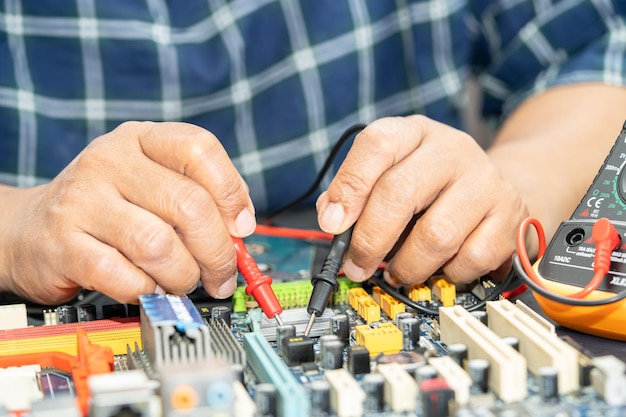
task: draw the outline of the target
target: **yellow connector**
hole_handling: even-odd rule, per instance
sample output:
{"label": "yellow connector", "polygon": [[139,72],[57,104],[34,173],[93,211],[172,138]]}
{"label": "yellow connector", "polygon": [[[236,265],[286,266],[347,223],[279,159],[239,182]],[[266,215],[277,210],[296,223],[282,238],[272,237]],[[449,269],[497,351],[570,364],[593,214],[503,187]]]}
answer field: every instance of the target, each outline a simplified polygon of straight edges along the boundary
{"label": "yellow connector", "polygon": [[357,287],[349,290],[349,302],[351,307],[369,324],[380,320],[380,307],[367,293],[363,288]]}
{"label": "yellow connector", "polygon": [[357,344],[365,346],[369,351],[371,356],[375,356],[380,353],[389,354],[396,353],[400,351],[402,347],[402,333],[392,322],[383,322],[376,328],[372,328],[367,325],[359,325],[355,326]]}
{"label": "yellow connector", "polygon": [[372,293],[373,298],[379,305],[390,319],[395,320],[397,314],[405,312],[406,308],[405,304],[397,300],[385,292],[379,287],[374,287]]}
{"label": "yellow connector", "polygon": [[449,307],[454,305],[456,297],[456,287],[452,284],[442,278],[440,278],[433,281],[432,286],[432,291],[435,296],[445,307]]}
{"label": "yellow connector", "polygon": [[432,296],[431,289],[423,283],[420,283],[410,288],[408,292],[408,297],[412,300],[417,302],[421,301],[426,302],[432,302]]}

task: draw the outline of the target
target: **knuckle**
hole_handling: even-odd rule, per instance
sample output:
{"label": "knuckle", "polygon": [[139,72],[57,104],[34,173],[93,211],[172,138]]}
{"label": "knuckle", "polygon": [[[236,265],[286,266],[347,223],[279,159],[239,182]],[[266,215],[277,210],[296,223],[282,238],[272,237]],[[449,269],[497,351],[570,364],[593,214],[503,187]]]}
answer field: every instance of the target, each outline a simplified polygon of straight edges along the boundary
{"label": "knuckle", "polygon": [[169,258],[175,248],[177,238],[173,229],[164,225],[163,226],[154,223],[141,225],[133,230],[131,232],[132,245],[139,248],[137,263],[141,265],[157,263],[158,264],[162,263]]}
{"label": "knuckle", "polygon": [[176,212],[180,214],[188,223],[197,224],[205,220],[210,212],[210,207],[212,201],[207,191],[195,184],[189,183],[180,187],[179,187],[172,197],[172,200],[176,206]]}
{"label": "knuckle", "polygon": [[502,254],[498,251],[494,251],[493,248],[489,248],[484,245],[471,245],[465,250],[464,248],[465,265],[464,269],[471,273],[472,277],[476,278],[489,272],[496,269],[503,261]]}
{"label": "knuckle", "polygon": [[213,134],[206,130],[193,125],[184,125],[185,127],[183,135],[183,140],[186,152],[191,161],[205,161],[214,156],[217,151],[222,149],[221,144]]}
{"label": "knuckle", "polygon": [[247,186],[243,180],[239,176],[235,171],[230,175],[221,182],[214,192],[215,200],[220,207],[225,210],[237,213],[247,205],[247,199],[248,191]]}
{"label": "knuckle", "polygon": [[441,256],[448,259],[457,253],[462,243],[463,237],[461,230],[451,218],[449,222],[433,221],[426,218],[422,218],[417,223],[424,240],[428,242],[429,246]]}
{"label": "knuckle", "polygon": [[125,121],[119,125],[115,130],[135,130],[151,124],[151,122],[129,121]]}
{"label": "knuckle", "polygon": [[408,175],[396,171],[392,171],[381,176],[376,185],[376,192],[381,194],[383,197],[384,204],[390,208],[388,213],[403,212],[401,213],[413,212],[414,208],[414,203],[416,191],[416,182]]}
{"label": "knuckle", "polygon": [[82,287],[88,290],[99,290],[102,282],[102,277],[110,276],[113,272],[115,268],[111,256],[98,256],[94,257],[90,256],[81,257],[80,259],[82,262],[81,269],[82,273],[81,277],[78,277],[79,282]]}
{"label": "knuckle", "polygon": [[385,118],[379,119],[366,127],[363,131],[359,133],[358,138],[359,142],[366,142],[368,146],[370,146],[372,151],[379,155],[392,155],[395,151],[396,147],[394,142],[395,140],[396,132],[399,126],[398,121],[403,119],[398,117],[389,117]]}
{"label": "knuckle", "polygon": [[348,205],[353,201],[352,196],[361,196],[369,194],[369,184],[365,181],[363,177],[356,172],[344,171],[335,178],[334,185],[342,197],[343,204]]}

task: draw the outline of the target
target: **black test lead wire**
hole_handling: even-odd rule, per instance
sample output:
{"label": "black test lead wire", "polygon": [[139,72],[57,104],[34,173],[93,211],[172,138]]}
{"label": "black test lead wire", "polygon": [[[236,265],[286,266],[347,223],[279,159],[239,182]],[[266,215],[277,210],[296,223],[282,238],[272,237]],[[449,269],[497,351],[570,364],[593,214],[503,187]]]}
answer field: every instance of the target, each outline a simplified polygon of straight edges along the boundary
{"label": "black test lead wire", "polygon": [[307,312],[311,315],[304,332],[304,336],[308,336],[316,318],[322,315],[328,304],[332,295],[337,292],[339,284],[337,278],[343,262],[343,258],[350,244],[353,228],[351,227],[344,232],[334,236],[331,244],[329,253],[326,258],[320,272],[311,278],[313,289],[307,308]]}

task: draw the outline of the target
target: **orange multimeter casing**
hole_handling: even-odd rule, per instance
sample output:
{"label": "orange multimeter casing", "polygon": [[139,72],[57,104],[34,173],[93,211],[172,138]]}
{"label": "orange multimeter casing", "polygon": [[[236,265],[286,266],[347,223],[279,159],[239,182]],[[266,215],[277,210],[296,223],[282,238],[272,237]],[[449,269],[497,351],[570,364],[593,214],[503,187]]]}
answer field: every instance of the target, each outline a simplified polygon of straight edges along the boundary
{"label": "orange multimeter casing", "polygon": [[[538,277],[547,288],[556,293],[564,295],[575,293],[585,286],[595,274],[593,268],[595,245],[591,238],[592,228],[597,220],[604,217],[609,219],[619,232],[622,243],[611,253],[611,269],[598,289],[588,295],[585,299],[590,300],[612,297],[617,293],[626,290],[626,122],[614,145],[591,185],[569,220],[563,221],[549,244],[543,257],[535,263],[534,269]],[[565,327],[600,336],[626,341],[626,300],[599,306],[571,306],[548,299],[538,294],[534,294],[540,306],[547,316]]]}

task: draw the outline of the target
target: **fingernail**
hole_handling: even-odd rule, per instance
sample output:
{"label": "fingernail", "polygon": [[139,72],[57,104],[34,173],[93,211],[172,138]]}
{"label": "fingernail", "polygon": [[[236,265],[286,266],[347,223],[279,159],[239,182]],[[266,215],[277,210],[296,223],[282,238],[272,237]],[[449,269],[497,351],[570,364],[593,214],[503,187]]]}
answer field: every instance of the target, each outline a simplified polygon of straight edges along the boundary
{"label": "fingernail", "polygon": [[236,273],[225,282],[217,289],[216,298],[222,298],[220,299],[226,298],[232,295],[236,289],[237,283],[237,273]]}
{"label": "fingernail", "polygon": [[351,259],[347,259],[343,265],[343,270],[345,274],[353,281],[360,282],[364,281],[366,279],[365,275],[364,270],[356,265]]}
{"label": "fingernail", "polygon": [[249,210],[248,208],[244,208],[238,215],[235,221],[235,227],[237,232],[240,237],[250,236],[254,231],[256,227],[256,220],[253,214]]}
{"label": "fingernail", "polygon": [[332,203],[320,214],[320,227],[325,231],[329,233],[334,233],[338,232],[343,224],[345,215],[342,204],[337,203]]}
{"label": "fingernail", "polygon": [[154,291],[155,294],[164,295],[166,293],[164,289],[159,285],[157,284]]}

